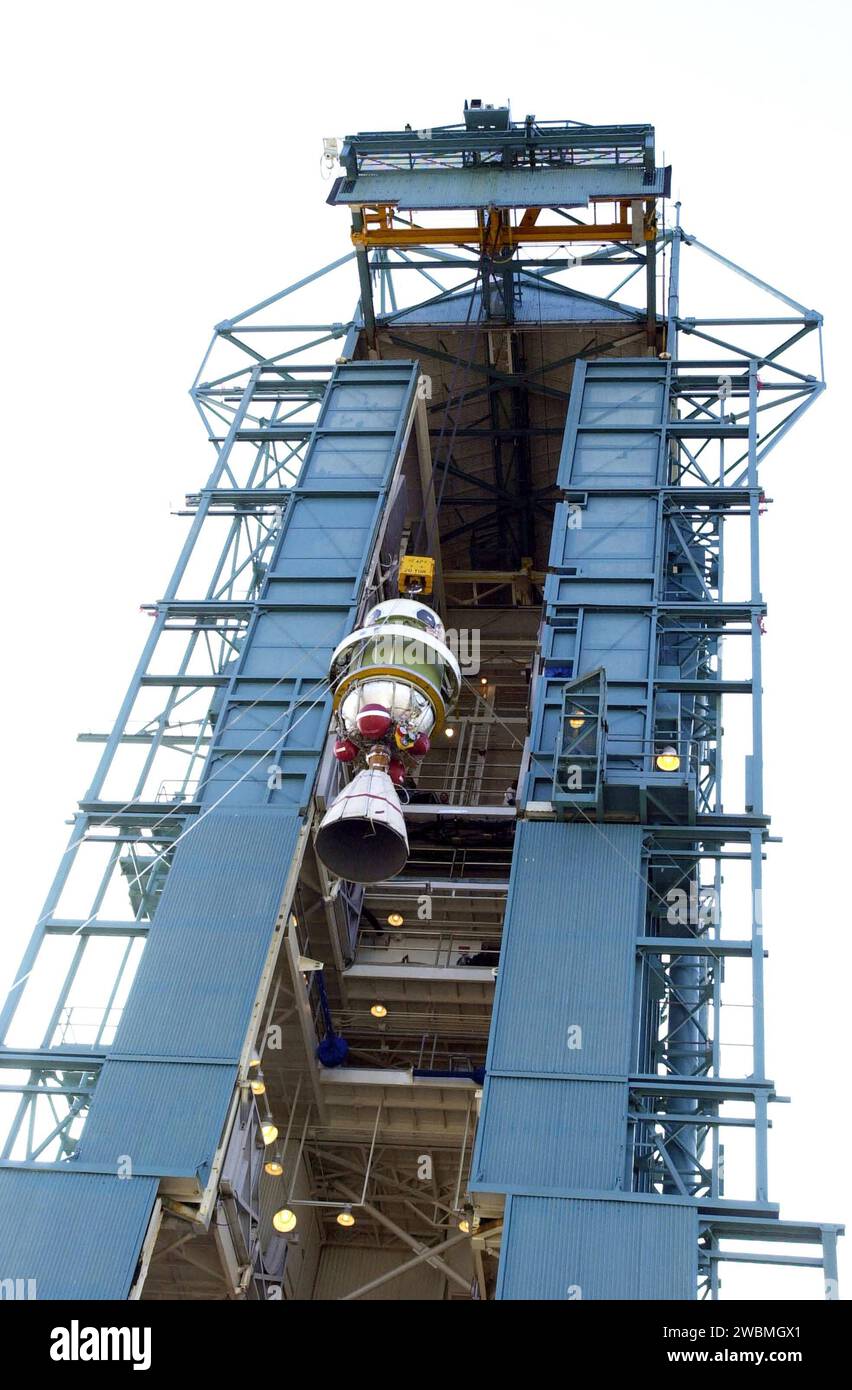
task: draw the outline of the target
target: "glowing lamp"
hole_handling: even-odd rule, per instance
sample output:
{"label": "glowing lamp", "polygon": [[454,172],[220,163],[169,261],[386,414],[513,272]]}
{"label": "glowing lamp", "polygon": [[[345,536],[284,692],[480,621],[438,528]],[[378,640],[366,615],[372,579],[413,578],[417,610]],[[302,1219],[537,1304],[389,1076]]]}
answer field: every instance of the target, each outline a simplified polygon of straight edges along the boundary
{"label": "glowing lamp", "polygon": [[658,769],[664,772],[673,772],[678,770],[680,766],[680,758],[676,750],[673,746],[665,746],[656,757],[656,765]]}

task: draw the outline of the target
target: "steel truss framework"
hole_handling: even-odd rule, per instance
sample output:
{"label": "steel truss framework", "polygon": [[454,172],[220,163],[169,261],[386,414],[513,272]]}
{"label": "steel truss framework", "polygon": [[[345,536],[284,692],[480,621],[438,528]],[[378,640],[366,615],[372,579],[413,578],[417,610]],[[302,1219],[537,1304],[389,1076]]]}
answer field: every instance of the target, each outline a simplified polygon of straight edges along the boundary
{"label": "steel truss framework", "polygon": [[[631,1191],[695,1198],[702,1213],[699,1296],[718,1297],[720,1261],[774,1257],[729,1247],[731,1241],[816,1241],[820,1256],[782,1260],[824,1266],[829,1296],[836,1296],[835,1227],[778,1222],[767,1210],[767,1110],[776,1093],[764,1070],[761,880],[767,825],[762,800],[760,517],[766,503],[758,470],[822,391],[821,318],[675,226],[655,228],[651,239],[534,259],[484,234],[478,251],[417,245],[411,217],[383,213],[384,243],[372,246],[356,211],[356,250],[217,326],[190,393],[215,455],[205,486],[186,498],[187,535],[163,597],[149,602],[152,628],[112,730],[81,736],[104,749],[0,1020],[4,1081],[0,1156],[4,1165],[62,1164],[72,1157],[179,838],[192,832],[206,757],[231,667],[258,606],[262,583],[337,358],[415,355],[430,387],[419,427],[434,467],[417,542],[444,555],[443,598],[460,609],[471,601],[459,593],[489,567],[445,563],[485,527],[524,564],[493,569],[490,593],[524,588],[533,611],[541,600],[545,575],[532,563],[560,495],[554,481],[535,477],[531,454],[562,438],[573,364],[588,357],[659,350],[668,360],[670,484],[659,493],[669,566],[656,612],[656,643],[690,653],[694,670],[679,736],[694,753],[695,825],[667,823],[654,807],[646,831],[647,906],[636,949],[643,985],[635,1002],[641,1065],[630,1081]],[[460,1276],[442,1257],[458,1239],[454,1224],[467,1195],[475,1082],[442,1101],[455,1118],[411,1136],[410,1117],[389,1116],[390,1084],[344,1123],[304,1063],[276,1065],[265,1066],[268,1111],[289,1115],[283,1152],[291,1142],[312,1181],[291,1203],[317,1206],[331,1220],[344,1199],[360,1207],[372,1240],[406,1250],[397,1272],[426,1259],[457,1285]],[[361,895],[332,884],[308,855],[290,929],[292,965],[276,977],[258,1040],[300,1014],[299,963],[321,948],[342,972],[370,938]],[[467,1057],[471,1074],[483,1062],[491,995],[483,984],[477,1022],[469,1000],[448,1019],[430,1003],[380,1052],[356,991],[325,970],[333,1013],[369,1066],[405,1065],[414,1038],[419,1062]],[[342,155],[349,180],[380,169],[505,163],[505,141],[445,129],[415,137],[358,137]],[[468,852],[417,847],[413,867],[393,891],[415,904],[419,888],[441,882],[450,902],[470,889],[472,855],[484,853],[477,881],[492,893],[482,935],[498,939],[508,869],[506,845]],[[508,136],[524,169],[532,151],[556,150],[552,163],[586,168],[619,150],[628,164],[648,170],[648,128],[613,131],[530,122]],[[685,318],[680,309],[681,256],[707,256],[781,305],[774,317]],[[357,261],[361,303],[345,322],[283,321],[280,311],[322,277],[344,275]],[[748,786],[740,811],[723,813],[722,705],[747,702],[751,749]],[[747,967],[753,1004],[749,1059],[741,1076],[726,1067],[724,965]],[[552,355],[543,329],[518,311],[546,297],[551,322],[607,323],[569,352]],[[252,1265],[255,1296],[263,1296],[264,1254],[253,1246],[263,1217],[253,1188],[232,1217],[235,1243]],[[753,1186],[731,1197],[725,1188],[723,1134],[753,1135]],[[500,1221],[484,1219],[474,1245],[478,1292],[490,1286]],[[437,1159],[429,1197],[400,1167],[400,1151],[429,1143]],[[733,527],[747,535],[747,594],[728,595],[726,554]],[[675,936],[665,925],[673,891],[713,909]],[[151,1269],[194,1255],[179,1230],[158,1248]],[[319,989],[312,982],[307,1008],[309,1044],[325,1027]],[[722,667],[722,640],[731,637],[749,653],[730,677]],[[742,869],[738,902],[723,911],[723,868]],[[579,293],[576,280],[595,271],[614,283],[605,294]],[[615,299],[638,277],[650,293],[638,308]],[[460,935],[451,910],[421,938]],[[558,207],[569,246],[581,221],[572,207]],[[438,945],[434,972],[451,970],[453,950]],[[653,307],[665,272],[664,315]],[[415,1213],[414,1236],[396,1208]],[[369,580],[380,593],[386,578],[375,570]],[[422,329],[447,324],[443,339]],[[366,903],[383,902],[381,884]]]}

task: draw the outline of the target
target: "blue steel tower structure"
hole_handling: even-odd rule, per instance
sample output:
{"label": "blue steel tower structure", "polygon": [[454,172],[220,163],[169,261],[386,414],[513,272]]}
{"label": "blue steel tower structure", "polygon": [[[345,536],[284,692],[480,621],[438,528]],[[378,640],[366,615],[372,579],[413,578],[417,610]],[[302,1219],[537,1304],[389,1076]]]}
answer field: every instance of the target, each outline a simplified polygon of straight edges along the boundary
{"label": "blue steel tower structure", "polygon": [[[185,540],[112,732],[81,735],[103,751],[0,1020],[0,1281],[33,1280],[39,1298],[688,1299],[719,1296],[724,1261],[821,1268],[827,1297],[837,1298],[836,1224],[783,1220],[769,1194],[767,1134],[775,1090],[764,1059],[762,869],[770,829],[762,793],[760,536],[766,459],[822,391],[821,317],[703,244],[666,213],[670,171],[657,165],[653,128],[539,120],[472,101],[459,125],[347,136],[327,201],[350,212],[352,249],[333,264],[218,325],[190,393],[215,453],[208,481],[187,499]],[[364,887],[332,878],[313,848],[319,820],[347,774],[329,754],[331,654],[377,600],[394,596],[405,555],[434,560],[434,606],[468,646],[458,715],[405,795],[410,858],[400,876]],[[700,258],[734,286],[735,311],[689,318],[681,307],[681,261]],[[358,305],[336,323],[282,313],[328,275],[355,287]],[[751,999],[749,1036],[730,1038],[730,989]],[[741,285],[767,308],[740,312]]]}

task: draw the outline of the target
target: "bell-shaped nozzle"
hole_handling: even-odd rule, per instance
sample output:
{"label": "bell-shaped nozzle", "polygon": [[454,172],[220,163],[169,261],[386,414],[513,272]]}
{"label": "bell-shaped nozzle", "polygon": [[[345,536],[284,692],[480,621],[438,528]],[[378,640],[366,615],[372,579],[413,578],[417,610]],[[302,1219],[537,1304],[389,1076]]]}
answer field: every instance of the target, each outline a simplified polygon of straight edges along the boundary
{"label": "bell-shaped nozzle", "polygon": [[335,876],[355,883],[370,884],[392,877],[401,871],[408,859],[408,841],[402,808],[390,777],[386,771],[376,768],[367,768],[357,774],[332,803],[321,822],[316,841],[316,849],[320,859]]}

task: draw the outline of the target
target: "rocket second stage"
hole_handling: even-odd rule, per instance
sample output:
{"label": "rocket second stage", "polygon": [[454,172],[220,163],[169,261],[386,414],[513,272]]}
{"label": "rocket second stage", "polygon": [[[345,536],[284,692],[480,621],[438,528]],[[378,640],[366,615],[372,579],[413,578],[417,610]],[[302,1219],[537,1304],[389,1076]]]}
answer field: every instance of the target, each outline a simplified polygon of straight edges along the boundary
{"label": "rocket second stage", "polygon": [[412,776],[430,748],[430,734],[440,730],[458,698],[461,680],[458,663],[446,643],[444,628],[434,611],[416,600],[400,598],[380,603],[368,613],[365,625],[342,641],[332,656],[329,675],[335,692],[336,736],[334,754],[340,763],[354,765],[357,774],[332,802],[320,826],[315,847],[321,860],[337,877],[360,883],[376,882],[400,873],[408,857],[408,843],[401,803],[395,789]]}

